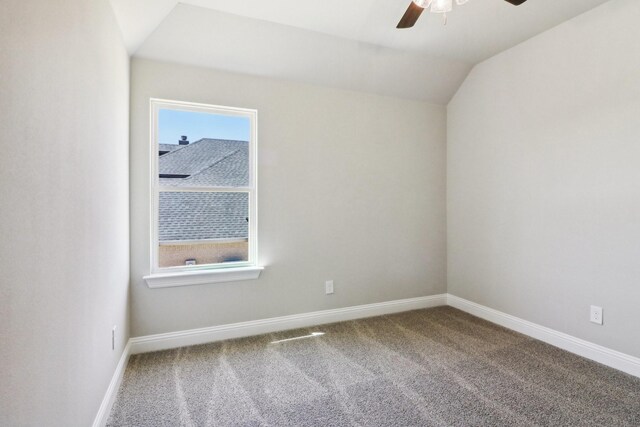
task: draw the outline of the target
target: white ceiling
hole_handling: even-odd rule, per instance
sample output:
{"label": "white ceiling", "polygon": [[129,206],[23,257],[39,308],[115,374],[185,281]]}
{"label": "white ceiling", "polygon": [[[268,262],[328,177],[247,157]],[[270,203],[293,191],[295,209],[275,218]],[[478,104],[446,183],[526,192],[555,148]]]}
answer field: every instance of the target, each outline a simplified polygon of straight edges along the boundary
{"label": "white ceiling", "polygon": [[137,56],[337,87],[419,99],[444,104],[451,98],[473,65],[603,3],[603,0],[530,0],[517,7],[500,0],[471,0],[465,5],[455,6],[445,27],[439,15],[424,13],[414,28],[398,31],[395,27],[410,0],[332,0],[312,1],[290,0],[111,0],[129,52]]}

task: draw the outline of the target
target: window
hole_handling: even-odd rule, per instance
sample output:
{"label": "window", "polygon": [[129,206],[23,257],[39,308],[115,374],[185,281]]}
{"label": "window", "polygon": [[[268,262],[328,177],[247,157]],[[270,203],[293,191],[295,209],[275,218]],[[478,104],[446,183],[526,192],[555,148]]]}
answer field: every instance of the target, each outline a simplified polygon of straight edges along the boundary
{"label": "window", "polygon": [[256,166],[257,112],[253,110],[151,99],[152,118],[151,139],[153,144],[151,165],[152,185],[151,276],[160,273],[190,273],[220,271],[255,266],[257,261]]}

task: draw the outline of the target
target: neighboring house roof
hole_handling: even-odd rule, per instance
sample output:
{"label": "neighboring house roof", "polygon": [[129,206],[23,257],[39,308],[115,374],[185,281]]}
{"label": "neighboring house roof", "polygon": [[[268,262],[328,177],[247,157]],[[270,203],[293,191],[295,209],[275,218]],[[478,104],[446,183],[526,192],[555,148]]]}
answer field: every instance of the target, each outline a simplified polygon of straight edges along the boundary
{"label": "neighboring house roof", "polygon": [[[159,208],[159,241],[165,241],[248,238],[248,194],[243,192],[221,193],[199,192],[161,192]],[[249,185],[249,159],[248,142],[211,139],[202,139],[188,145],[160,144],[162,151],[169,151],[159,157],[160,185],[182,187],[215,186],[236,187]],[[174,145],[167,150],[163,147]],[[168,179],[161,176],[173,176]]]}
{"label": "neighboring house roof", "polygon": [[248,232],[248,193],[201,193],[187,192],[183,193],[171,192],[160,192],[159,237],[160,242],[169,241],[215,239],[238,239],[247,238]]}
{"label": "neighboring house roof", "polygon": [[186,175],[190,177],[181,179],[169,178],[160,178],[160,185],[183,186],[205,185],[228,186],[248,186],[248,142],[210,139],[202,139],[191,144],[181,146],[177,149],[159,157],[159,171],[161,175]]}
{"label": "neighboring house roof", "polygon": [[214,183],[219,186],[234,187],[245,187],[249,185],[248,147],[244,146],[226,156],[209,167],[183,180],[183,184],[196,186],[205,185],[210,185]]}
{"label": "neighboring house roof", "polygon": [[170,152],[178,149],[183,147],[183,146],[176,144],[159,144],[159,151],[162,152]]}

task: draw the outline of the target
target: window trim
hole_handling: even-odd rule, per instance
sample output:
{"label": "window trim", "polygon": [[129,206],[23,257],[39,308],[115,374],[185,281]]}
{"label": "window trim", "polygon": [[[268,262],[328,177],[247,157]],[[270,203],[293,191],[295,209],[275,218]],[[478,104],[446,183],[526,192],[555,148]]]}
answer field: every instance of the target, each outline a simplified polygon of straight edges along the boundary
{"label": "window trim", "polygon": [[[249,279],[258,277],[263,268],[258,265],[258,245],[257,232],[258,228],[257,181],[257,146],[258,138],[257,129],[258,115],[257,110],[154,98],[150,98],[150,151],[149,155],[150,167],[150,275],[144,277],[149,287],[181,286],[185,285]],[[159,155],[158,126],[159,112],[162,108],[185,111],[202,112],[249,118],[250,125],[249,156],[249,185],[245,187],[181,187],[169,188],[160,186],[158,175],[159,171]],[[249,198],[248,261],[201,265],[168,267],[160,268],[158,264],[159,240],[159,196],[161,191],[237,192],[247,192]],[[165,285],[163,286],[152,286],[153,283]]]}
{"label": "window trim", "polygon": [[167,273],[153,274],[143,277],[149,288],[161,288],[187,286],[216,283],[257,279],[265,268],[261,266],[248,266],[250,267],[230,268],[220,268],[204,270],[184,271],[177,273]]}

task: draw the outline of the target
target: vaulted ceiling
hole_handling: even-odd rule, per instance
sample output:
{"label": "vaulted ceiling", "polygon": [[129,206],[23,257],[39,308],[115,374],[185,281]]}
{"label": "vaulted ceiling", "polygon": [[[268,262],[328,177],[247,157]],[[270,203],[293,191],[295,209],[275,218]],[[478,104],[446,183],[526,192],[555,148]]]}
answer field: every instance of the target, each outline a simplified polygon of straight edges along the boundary
{"label": "vaulted ceiling", "polygon": [[501,0],[471,0],[463,6],[455,6],[445,27],[439,15],[425,13],[413,29],[397,30],[395,26],[407,7],[409,0],[334,0],[312,1],[288,0],[111,0],[129,52],[135,56],[342,88],[418,99],[440,104],[447,103],[475,64],[603,3],[599,0],[530,0],[517,8]]}

